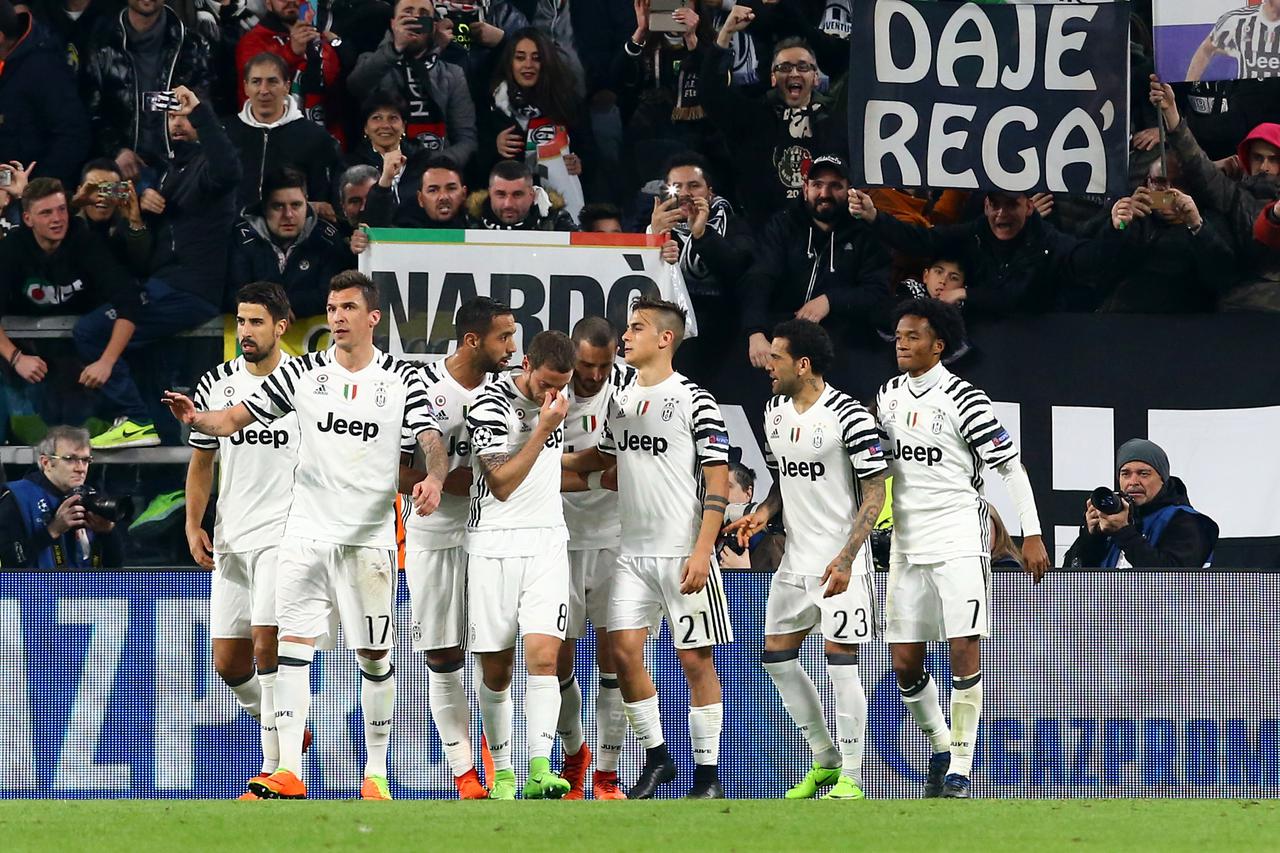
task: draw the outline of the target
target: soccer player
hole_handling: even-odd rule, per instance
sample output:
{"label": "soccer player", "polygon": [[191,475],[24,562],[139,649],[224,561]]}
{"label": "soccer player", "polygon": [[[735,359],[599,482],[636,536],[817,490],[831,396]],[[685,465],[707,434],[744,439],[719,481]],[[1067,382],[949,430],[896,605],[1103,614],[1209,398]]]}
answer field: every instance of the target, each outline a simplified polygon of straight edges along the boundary
{"label": "soccer player", "polygon": [[[893,484],[894,526],[886,601],[886,635],[902,699],[933,747],[923,795],[968,798],[973,751],[982,705],[981,637],[990,635],[988,605],[990,566],[987,504],[982,497],[983,467],[993,466],[1003,478],[1016,505],[1024,536],[1022,547],[1025,568],[1037,582],[1049,566],[1031,485],[1013,440],[997,419],[989,397],[952,373],[941,363],[944,353],[965,339],[963,322],[955,306],[931,299],[905,301],[895,311],[895,351],[902,374],[892,379],[877,394],[877,416],[885,438]],[[950,703],[951,727],[948,731],[935,684],[924,666],[926,642],[948,641],[953,679]]]}
{"label": "soccer player", "polygon": [[[592,797],[599,800],[626,799],[617,779],[617,768],[626,731],[626,717],[607,632],[609,597],[618,558],[620,530],[615,471],[611,477],[615,490],[602,488],[603,475],[593,475],[596,489],[563,493],[564,513],[569,535],[570,593],[567,638],[561,649],[558,666],[561,694],[561,709],[557,729],[565,754],[563,775],[572,786],[565,799],[584,799],[585,772],[593,757],[584,740],[581,716],[582,694],[574,674],[576,639],[585,636],[588,619],[595,632],[599,686],[596,701],[598,763],[592,778]],[[635,369],[616,365],[618,331],[603,317],[585,317],[576,324],[571,335],[576,351],[569,410],[565,423],[566,454],[596,446],[608,415],[607,406],[614,393],[634,382]]]}
{"label": "soccer player", "polygon": [[644,666],[644,643],[650,629],[664,613],[690,690],[689,727],[696,773],[689,798],[723,798],[717,767],[723,712],[721,689],[712,654],[714,645],[732,642],[733,634],[714,548],[727,504],[729,439],[718,405],[710,394],[672,369],[673,354],[684,336],[685,311],[670,302],[640,298],[634,304],[624,340],[626,362],[638,371],[636,384],[613,395],[599,447],[567,457],[566,468],[581,474],[617,466],[622,545],[608,615],[609,637],[629,723],[646,752],[646,762],[628,799],[651,799],[658,785],[674,780],[677,772],[664,741],[655,686]]}
{"label": "soccer player", "polygon": [[349,644],[354,645],[363,677],[361,695],[367,756],[361,796],[366,799],[390,799],[385,767],[396,690],[389,653],[394,643],[394,499],[398,484],[402,429],[422,447],[429,475],[412,489],[420,512],[431,513],[438,505],[448,463],[433,410],[416,367],[379,352],[373,345],[373,331],[380,318],[378,289],[371,279],[349,270],[332,278],[326,312],[334,344],[329,350],[292,359],[252,397],[227,409],[200,412],[186,396],[168,392],[164,400],[177,419],[208,436],[230,436],[257,421],[267,427],[296,411],[300,440],[291,502],[277,563],[278,671],[275,698],[280,757],[278,769],[267,778],[251,780],[250,786],[260,797],[305,799],[307,788],[300,778],[302,745],[311,696],[310,669],[316,646],[330,643],[335,610]]}
{"label": "soccer player", "polygon": [[[835,784],[823,799],[862,799],[861,775],[868,704],[858,669],[859,645],[879,635],[873,565],[867,539],[884,505],[886,466],[876,422],[861,404],[822,379],[835,357],[828,333],[815,322],[795,318],[778,325],[773,332],[768,368],[775,394],[765,407],[766,461],[775,479],[769,495],[756,511],[727,526],[745,548],[751,536],[765,530],[769,520],[781,510],[787,535],[782,562],[771,581],[765,620],[764,667],[775,685],[787,710],[812,749],[813,765],[802,781],[786,792],[786,799],[813,798],[821,788]],[[835,703],[838,750],[830,737],[816,687],[798,661],[800,646],[814,627],[821,628]]]}
{"label": "soccer player", "polygon": [[[405,572],[413,614],[412,636],[415,650],[425,652],[428,669],[430,710],[461,799],[483,799],[488,795],[476,772],[470,734],[470,708],[464,685],[464,654],[462,648],[466,630],[466,555],[463,545],[472,477],[467,415],[495,371],[504,368],[515,349],[516,323],[510,307],[483,295],[461,305],[455,318],[456,348],[452,355],[422,367],[422,377],[446,445],[450,467],[438,510],[427,517],[412,512],[408,500],[403,505],[406,543]],[[401,485],[406,491],[425,476],[420,452],[406,461],[419,466]]]}
{"label": "soccer player", "polygon": [[525,799],[559,799],[569,792],[571,784],[550,769],[550,758],[561,701],[556,669],[558,656],[568,623],[569,571],[566,543],[568,538],[560,496],[561,466],[568,401],[563,391],[573,375],[574,347],[563,332],[543,331],[529,342],[521,371],[505,373],[486,388],[468,414],[474,476],[465,547],[468,555],[467,596],[469,626],[468,648],[478,656],[483,677],[477,689],[484,730],[496,772],[490,786],[490,799],[515,800],[516,782],[511,759],[513,715],[510,689],[517,636],[522,634],[528,675],[525,699],[529,768],[523,795]]}
{"label": "soccer player", "polygon": [[[209,600],[211,645],[215,671],[234,694],[240,706],[259,721],[262,753],[261,779],[276,771],[279,759],[274,696],[277,669],[276,586],[277,546],[283,533],[291,498],[299,440],[297,418],[291,414],[262,429],[247,427],[227,437],[214,438],[193,432],[188,442],[193,449],[186,481],[186,537],[195,563],[213,571]],[[267,377],[277,373],[289,359],[278,345],[289,324],[290,305],[281,285],[259,281],[243,286],[236,296],[236,324],[242,355],[207,372],[198,382],[194,402],[202,412],[232,406],[256,394]],[[218,499],[212,543],[202,525],[212,486],[215,458],[220,459]],[[240,799],[259,799],[250,789]]]}
{"label": "soccer player", "polygon": [[1222,15],[1193,55],[1185,75],[1186,81],[1200,81],[1214,57],[1218,55],[1230,56],[1236,60],[1236,71],[1232,76],[1239,79],[1258,78],[1272,78],[1280,75],[1280,0],[1258,0]]}

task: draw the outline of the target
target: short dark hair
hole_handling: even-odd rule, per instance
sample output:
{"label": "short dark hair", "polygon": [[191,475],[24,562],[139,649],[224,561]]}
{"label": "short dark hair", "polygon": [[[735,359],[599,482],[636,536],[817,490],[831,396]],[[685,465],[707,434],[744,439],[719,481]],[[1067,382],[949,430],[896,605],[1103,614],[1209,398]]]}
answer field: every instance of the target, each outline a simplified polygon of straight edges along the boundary
{"label": "short dark hair", "polygon": [[654,313],[662,330],[673,332],[675,338],[673,348],[677,348],[684,339],[687,317],[687,311],[675,303],[658,298],[639,296],[631,304],[631,311],[647,310]]}
{"label": "short dark hair", "polygon": [[622,213],[616,205],[609,203],[595,203],[584,205],[579,214],[580,227],[584,231],[593,231],[600,221],[608,219],[615,219],[622,224]]}
{"label": "short dark hair", "polygon": [[545,366],[558,373],[572,372],[576,362],[576,347],[568,335],[556,330],[541,331],[534,336],[526,350],[526,355],[530,370]]}
{"label": "short dark hair", "polygon": [[385,108],[390,108],[396,111],[403,118],[408,114],[408,104],[399,94],[393,91],[384,89],[377,89],[360,104],[361,124],[365,123],[373,112]]}
{"label": "short dark hair", "polygon": [[458,176],[461,183],[465,184],[465,177],[462,170],[455,161],[442,154],[438,153],[429,157],[425,162],[423,166],[423,175],[427,171],[434,169],[439,170],[446,170],[454,173]]}
{"label": "short dark hair", "polygon": [[574,326],[571,333],[571,338],[576,346],[585,341],[593,347],[605,347],[616,344],[618,340],[618,331],[609,320],[603,317],[595,316],[581,318]]}
{"label": "short dark hair", "polygon": [[279,74],[282,81],[288,83],[293,78],[289,66],[283,58],[275,53],[263,51],[253,56],[247,60],[242,70],[242,81],[248,82],[250,70],[256,66],[263,65],[272,65]]}
{"label": "short dark hair", "polygon": [[254,304],[265,307],[274,322],[292,319],[292,310],[285,290],[280,284],[266,281],[256,281],[244,285],[236,292],[235,301],[237,308],[241,304]]}
{"label": "short dark hair", "polygon": [[801,319],[790,319],[778,324],[773,330],[772,338],[784,338],[787,342],[787,350],[793,359],[808,358],[814,373],[819,376],[824,376],[834,360],[834,346],[830,336],[822,326],[813,321]]}
{"label": "short dark hair", "polygon": [[893,313],[892,325],[895,329],[902,317],[909,316],[920,317],[928,322],[936,337],[944,342],[944,352],[954,352],[959,349],[966,336],[964,321],[959,309],[953,305],[936,299],[907,299],[898,304]]}
{"label": "short dark hair", "polygon": [[67,195],[64,186],[59,179],[47,177],[32,179],[27,185],[22,194],[22,209],[28,212],[34,203],[59,193]]}
{"label": "short dark hair", "polygon": [[816,54],[812,46],[805,39],[798,37],[789,37],[781,40],[775,44],[771,58],[771,66],[780,52],[785,50],[798,48],[806,50],[814,60],[815,66],[817,62]]}
{"label": "short dark hair", "polygon": [[751,468],[739,461],[731,461],[728,466],[730,475],[740,488],[744,490],[754,489],[756,478],[756,473]]}
{"label": "short dark hair", "polygon": [[490,182],[496,178],[504,180],[527,180],[532,182],[533,178],[532,172],[525,162],[517,160],[501,160],[493,166],[488,177]]}
{"label": "short dark hair", "polygon": [[679,167],[691,167],[699,169],[702,173],[709,187],[714,187],[715,183],[710,165],[704,156],[697,152],[689,150],[677,153],[668,158],[664,163],[661,175],[663,181],[666,181],[671,171]]}
{"label": "short dark hair", "polygon": [[484,337],[492,326],[495,317],[513,314],[511,306],[487,296],[478,296],[462,303],[455,316],[456,340],[460,343],[468,332]]}
{"label": "short dark hair", "polygon": [[345,270],[336,275],[330,280],[329,289],[330,293],[348,289],[359,289],[369,310],[380,309],[380,292],[377,283],[357,270]]}
{"label": "short dark hair", "polygon": [[939,253],[929,258],[924,268],[927,269],[938,263],[948,263],[953,264],[958,267],[961,273],[967,275],[967,268],[965,260],[959,254]]}
{"label": "short dark hair", "polygon": [[261,198],[264,203],[274,192],[285,189],[301,189],[305,197],[307,193],[307,177],[299,170],[288,165],[268,173],[264,178],[262,183]]}
{"label": "short dark hair", "polygon": [[120,175],[120,168],[113,159],[103,157],[91,159],[91,160],[84,164],[80,172],[80,181],[83,182],[86,178],[87,174],[92,171],[108,171]]}

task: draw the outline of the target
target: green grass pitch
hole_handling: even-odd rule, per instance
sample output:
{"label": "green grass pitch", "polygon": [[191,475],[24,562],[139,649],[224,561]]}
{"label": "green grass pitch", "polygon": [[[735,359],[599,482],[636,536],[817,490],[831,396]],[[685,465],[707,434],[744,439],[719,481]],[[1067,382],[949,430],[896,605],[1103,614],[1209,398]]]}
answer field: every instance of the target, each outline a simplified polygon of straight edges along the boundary
{"label": "green grass pitch", "polygon": [[362,802],[356,801],[271,802],[162,801],[0,801],[0,848],[6,851],[227,851],[404,850],[492,851],[667,850],[683,853],[723,850],[750,851],[938,850],[953,851],[1030,851],[1034,853],[1062,850],[1250,851],[1280,849],[1280,802],[1237,800],[972,800],[967,802],[870,800],[838,803],[732,800],[711,802],[559,803],[550,802],[466,803],[439,801]]}

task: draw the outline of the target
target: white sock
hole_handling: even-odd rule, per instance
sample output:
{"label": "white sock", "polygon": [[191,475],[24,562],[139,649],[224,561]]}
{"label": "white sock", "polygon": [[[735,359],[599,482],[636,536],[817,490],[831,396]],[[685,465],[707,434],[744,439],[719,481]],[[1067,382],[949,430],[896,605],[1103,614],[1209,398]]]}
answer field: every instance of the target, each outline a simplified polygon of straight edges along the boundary
{"label": "white sock", "polygon": [[983,691],[980,672],[961,678],[954,678],[950,704],[952,722],[951,733],[951,762],[948,774],[970,775],[975,744],[982,709]]}
{"label": "white sock", "polygon": [[659,701],[656,695],[636,702],[624,702],[624,706],[626,717],[641,747],[645,750],[665,745],[660,716]]}
{"label": "white sock", "polygon": [[364,730],[367,755],[364,776],[387,776],[387,757],[396,693],[394,669],[389,655],[377,660],[372,660],[356,655],[362,673],[360,702],[364,723]]}
{"label": "white sock", "polygon": [[302,746],[311,699],[310,668],[315,652],[314,646],[304,644],[282,641],[278,645],[279,668],[276,681],[275,698],[275,715],[280,757],[277,770],[287,770],[297,775],[301,774]]}
{"label": "white sock", "polygon": [[763,667],[773,682],[789,715],[797,726],[811,749],[815,763],[824,768],[834,768],[840,764],[841,758],[827,728],[820,699],[815,685],[798,660],[798,650],[791,652],[765,652],[763,656]]}
{"label": "white sock", "polygon": [[465,689],[463,674],[463,665],[460,661],[453,669],[441,671],[428,667],[429,691],[429,709],[442,743],[443,749],[452,773],[456,778],[474,769],[474,755],[470,738],[470,709]]}
{"label": "white sock", "polygon": [[723,703],[716,703],[711,705],[691,707],[688,717],[691,746],[695,765],[718,765],[720,738],[723,725]]}
{"label": "white sock", "polygon": [[482,680],[478,680],[476,690],[481,713],[484,732],[495,770],[510,770],[512,766],[511,754],[512,746],[513,708],[509,686],[502,691],[494,691],[485,686]]}
{"label": "white sock", "polygon": [[556,734],[555,725],[560,712],[561,696],[559,680],[556,675],[528,675],[525,697],[525,710],[529,758],[550,758]]}
{"label": "white sock", "polygon": [[860,786],[865,743],[865,733],[867,718],[867,700],[855,656],[848,654],[827,654],[828,670],[834,693],[836,717],[836,728],[842,764],[842,775],[849,777]]}
{"label": "white sock", "polygon": [[596,759],[597,770],[608,772],[616,772],[618,767],[627,725],[627,718],[616,674],[600,672],[600,687],[596,699],[596,717],[598,752]]}
{"label": "white sock", "polygon": [[582,703],[582,695],[580,685],[572,674],[567,682],[559,682],[560,704],[556,732],[560,739],[565,756],[577,754],[585,742],[581,717]]}
{"label": "white sock", "polygon": [[234,683],[226,682],[235,696],[238,705],[251,716],[259,720],[261,719],[261,692],[259,679],[256,674],[251,673],[248,677],[241,681]]}
{"label": "white sock", "polygon": [[915,684],[905,687],[898,685],[902,700],[913,717],[930,742],[933,754],[951,751],[951,735],[941,708],[936,683],[926,670],[922,679]]}
{"label": "white sock", "polygon": [[269,774],[275,771],[279,764],[279,744],[275,718],[275,688],[278,670],[259,671],[257,679],[260,685],[261,703],[260,735],[263,758],[261,772]]}

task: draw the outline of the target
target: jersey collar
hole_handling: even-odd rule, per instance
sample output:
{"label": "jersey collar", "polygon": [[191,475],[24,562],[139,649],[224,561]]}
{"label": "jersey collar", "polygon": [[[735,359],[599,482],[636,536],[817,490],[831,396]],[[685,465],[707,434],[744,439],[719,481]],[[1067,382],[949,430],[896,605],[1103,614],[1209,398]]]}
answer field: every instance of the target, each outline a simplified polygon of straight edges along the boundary
{"label": "jersey collar", "polygon": [[919,377],[906,376],[906,382],[907,388],[914,396],[919,397],[939,384],[949,373],[945,366],[940,362]]}

